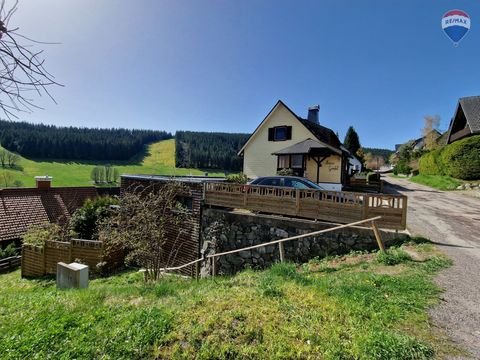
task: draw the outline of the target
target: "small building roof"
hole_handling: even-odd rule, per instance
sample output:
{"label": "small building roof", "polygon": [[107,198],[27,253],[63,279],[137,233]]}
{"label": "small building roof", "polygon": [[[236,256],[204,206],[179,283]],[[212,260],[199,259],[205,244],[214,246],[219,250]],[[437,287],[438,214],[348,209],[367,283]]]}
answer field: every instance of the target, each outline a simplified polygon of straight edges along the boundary
{"label": "small building roof", "polygon": [[32,225],[39,225],[46,222],[64,223],[68,219],[75,210],[82,206],[86,199],[97,197],[98,195],[95,187],[62,187],[58,188],[41,189],[37,188],[12,188],[0,189],[0,241],[20,239]]}
{"label": "small building roof", "polygon": [[272,155],[282,155],[309,154],[315,151],[323,151],[327,150],[328,152],[332,152],[337,154],[341,154],[342,152],[341,150],[337,149],[330,145],[324,143],[317,140],[309,139],[305,140],[273,153]]}

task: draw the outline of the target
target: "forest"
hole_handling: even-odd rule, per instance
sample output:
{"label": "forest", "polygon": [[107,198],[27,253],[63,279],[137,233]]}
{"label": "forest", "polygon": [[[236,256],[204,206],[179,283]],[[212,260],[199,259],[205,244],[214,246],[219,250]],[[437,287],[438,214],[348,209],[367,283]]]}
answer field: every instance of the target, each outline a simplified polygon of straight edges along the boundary
{"label": "forest", "polygon": [[176,142],[176,167],[183,167],[209,169],[218,169],[230,171],[241,171],[243,162],[242,158],[237,155],[237,153],[251,135],[247,134],[223,133],[194,132],[190,131],[177,131],[175,136]]}
{"label": "forest", "polygon": [[58,127],[53,125],[35,124],[0,120],[0,144],[6,149],[28,158],[41,159],[92,160],[127,160],[144,149],[146,144],[166,139],[172,138],[172,134],[164,131],[146,130],[84,128],[72,127]]}
{"label": "forest", "polygon": [[383,157],[386,162],[388,162],[391,154],[395,153],[394,152],[393,150],[377,148],[370,148],[364,147],[366,148],[363,148],[364,153],[370,153],[374,156],[379,156]]}

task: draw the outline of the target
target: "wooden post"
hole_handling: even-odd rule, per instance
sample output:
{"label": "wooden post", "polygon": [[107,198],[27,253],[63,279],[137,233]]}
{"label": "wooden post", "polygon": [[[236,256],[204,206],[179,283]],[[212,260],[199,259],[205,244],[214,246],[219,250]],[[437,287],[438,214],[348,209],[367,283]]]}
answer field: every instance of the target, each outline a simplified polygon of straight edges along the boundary
{"label": "wooden post", "polygon": [[369,209],[370,196],[366,194],[363,194],[363,202],[364,200],[363,208],[363,219],[368,219],[369,213],[368,209]]}
{"label": "wooden post", "polygon": [[212,265],[211,263],[212,267],[211,265],[212,269],[212,277],[214,280],[215,276],[215,271],[216,273],[215,266],[215,258],[213,257],[211,257]]}
{"label": "wooden post", "polygon": [[375,221],[372,221],[372,227],[377,243],[379,247],[380,251],[385,252],[385,247],[380,234],[379,230]]}
{"label": "wooden post", "polygon": [[283,263],[285,261],[285,257],[284,246],[283,242],[281,242],[278,244],[279,246],[280,262]]}
{"label": "wooden post", "polygon": [[403,199],[402,203],[403,207],[402,210],[402,214],[401,225],[403,230],[406,229],[406,224],[408,205],[408,200],[407,196],[404,196]]}
{"label": "wooden post", "polygon": [[298,215],[300,206],[300,189],[295,189],[296,199],[295,215]]}

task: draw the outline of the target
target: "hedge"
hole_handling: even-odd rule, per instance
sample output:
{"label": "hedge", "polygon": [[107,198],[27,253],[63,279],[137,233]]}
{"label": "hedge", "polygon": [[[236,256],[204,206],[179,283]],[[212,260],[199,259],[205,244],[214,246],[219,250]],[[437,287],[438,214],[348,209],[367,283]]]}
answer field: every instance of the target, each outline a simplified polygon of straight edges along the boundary
{"label": "hedge", "polygon": [[480,179],[480,135],[463,139],[448,145],[441,149],[432,151],[422,156],[419,161],[419,169],[421,174],[430,175],[447,175],[457,179],[470,180]]}
{"label": "hedge", "polygon": [[419,161],[419,170],[421,174],[430,175],[444,175],[444,167],[441,161],[441,148],[427,153],[422,156]]}
{"label": "hedge", "polygon": [[443,165],[446,174],[452,177],[467,180],[471,180],[480,179],[480,135],[477,135],[460,140],[444,147],[440,155],[441,162]]}

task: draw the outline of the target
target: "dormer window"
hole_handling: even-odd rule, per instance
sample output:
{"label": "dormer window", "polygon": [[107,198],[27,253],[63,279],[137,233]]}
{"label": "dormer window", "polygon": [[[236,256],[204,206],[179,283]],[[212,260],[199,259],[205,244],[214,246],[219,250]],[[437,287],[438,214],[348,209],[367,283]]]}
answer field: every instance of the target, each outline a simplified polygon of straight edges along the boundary
{"label": "dormer window", "polygon": [[290,140],[292,137],[292,127],[290,126],[279,126],[277,127],[269,128],[268,136],[268,140],[271,141],[283,141]]}

